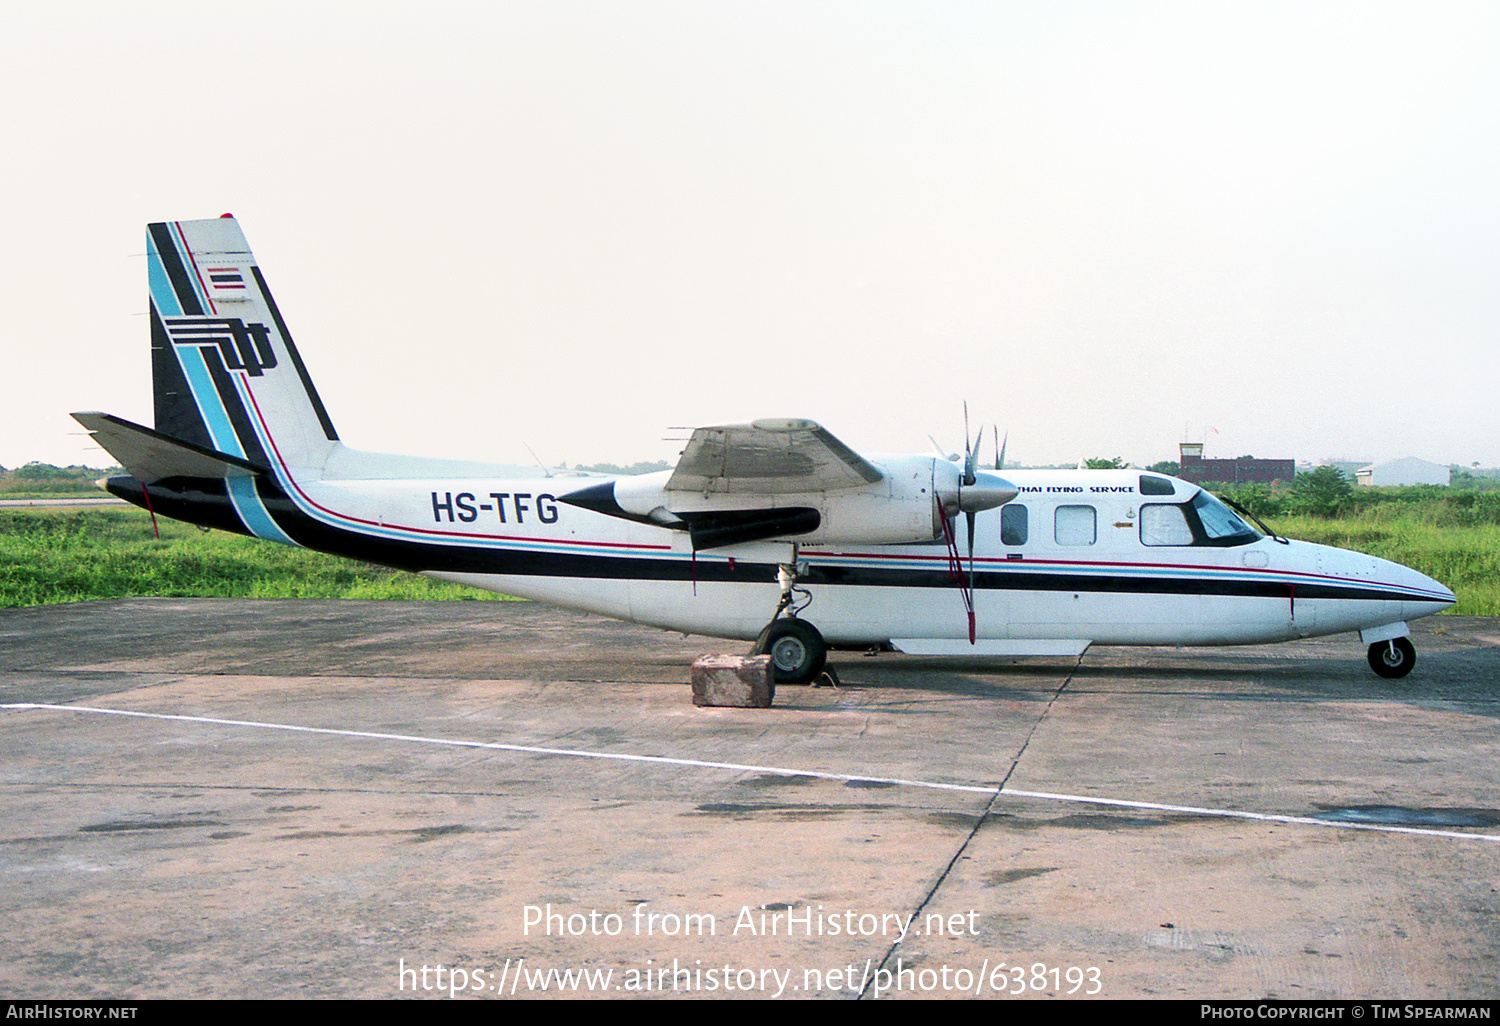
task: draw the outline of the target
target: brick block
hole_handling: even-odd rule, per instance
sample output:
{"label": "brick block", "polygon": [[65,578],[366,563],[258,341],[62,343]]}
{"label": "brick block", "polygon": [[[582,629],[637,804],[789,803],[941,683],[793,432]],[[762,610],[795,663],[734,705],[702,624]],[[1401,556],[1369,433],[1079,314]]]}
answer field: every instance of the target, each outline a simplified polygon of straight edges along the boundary
{"label": "brick block", "polygon": [[708,654],[698,658],[691,666],[691,679],[694,704],[698,706],[760,708],[771,707],[774,697],[774,680],[769,656],[746,656],[727,654]]}

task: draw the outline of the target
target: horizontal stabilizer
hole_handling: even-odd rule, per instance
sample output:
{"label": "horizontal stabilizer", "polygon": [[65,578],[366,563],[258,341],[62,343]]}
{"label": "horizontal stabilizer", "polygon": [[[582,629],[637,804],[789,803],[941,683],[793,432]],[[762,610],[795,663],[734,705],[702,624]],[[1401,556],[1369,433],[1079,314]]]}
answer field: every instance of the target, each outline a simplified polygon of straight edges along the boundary
{"label": "horizontal stabilizer", "polygon": [[111,454],[133,477],[144,483],[175,477],[210,478],[253,477],[269,470],[241,458],[181,440],[112,415],[96,412],[78,412],[71,415],[89,431],[94,440]]}

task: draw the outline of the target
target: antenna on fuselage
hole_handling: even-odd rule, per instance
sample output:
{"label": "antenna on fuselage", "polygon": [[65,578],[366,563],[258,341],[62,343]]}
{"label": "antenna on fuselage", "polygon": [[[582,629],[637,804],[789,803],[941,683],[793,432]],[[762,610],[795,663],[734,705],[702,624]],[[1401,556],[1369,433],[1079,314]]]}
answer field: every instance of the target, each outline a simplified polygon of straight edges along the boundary
{"label": "antenna on fuselage", "polygon": [[532,456],[544,473],[544,476],[549,478],[554,476],[552,470],[546,465],[529,445],[523,441],[523,445]]}

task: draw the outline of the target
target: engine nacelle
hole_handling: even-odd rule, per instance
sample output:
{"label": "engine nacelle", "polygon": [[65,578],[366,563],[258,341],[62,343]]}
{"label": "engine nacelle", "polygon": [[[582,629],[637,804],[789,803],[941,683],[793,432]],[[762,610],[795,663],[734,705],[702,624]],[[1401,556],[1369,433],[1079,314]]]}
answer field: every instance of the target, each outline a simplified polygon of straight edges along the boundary
{"label": "engine nacelle", "polygon": [[613,480],[558,498],[561,502],[640,522],[693,533],[695,548],[707,548],[758,540],[778,540],[825,544],[895,544],[928,542],[942,537],[942,504],[933,479],[952,464],[931,458],[903,456],[872,460],[884,474],[882,480],[866,487],[817,492],[760,494],[684,492],[665,488],[672,471]]}

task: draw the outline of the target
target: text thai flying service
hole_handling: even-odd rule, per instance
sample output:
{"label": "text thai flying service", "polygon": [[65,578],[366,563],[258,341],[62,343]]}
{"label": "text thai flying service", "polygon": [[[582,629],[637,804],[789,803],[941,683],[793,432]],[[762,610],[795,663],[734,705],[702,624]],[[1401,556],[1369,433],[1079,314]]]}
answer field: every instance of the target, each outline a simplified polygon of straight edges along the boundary
{"label": "text thai flying service", "polygon": [[749,640],[772,657],[779,680],[806,681],[822,671],[828,646],[887,646],[913,654],[1078,655],[1091,645],[1219,645],[1264,643],[1358,630],[1376,673],[1404,676],[1415,662],[1406,621],[1438,612],[1456,601],[1451,591],[1413,569],[1358,553],[1263,535],[1198,485],[1136,470],[1058,471],[980,470],[977,445],[961,463],[935,456],[857,454],[812,420],[783,418],[696,429],[672,470],[638,477],[511,479],[490,465],[365,453],[342,444],[236,220],[218,219],[150,224],[148,250],[155,427],[100,413],[73,414],[130,474],[107,481],[109,492],[171,518],[409,570],[441,579],[683,632]]}

